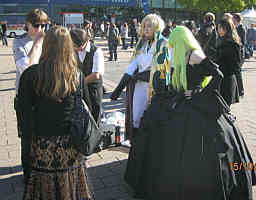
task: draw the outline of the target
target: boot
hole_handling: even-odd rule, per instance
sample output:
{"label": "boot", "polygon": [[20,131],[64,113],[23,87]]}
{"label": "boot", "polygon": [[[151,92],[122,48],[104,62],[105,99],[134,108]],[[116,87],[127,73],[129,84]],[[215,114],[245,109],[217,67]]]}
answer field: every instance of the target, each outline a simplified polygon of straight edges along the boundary
{"label": "boot", "polygon": [[125,73],[122,78],[118,85],[112,93],[110,97],[112,101],[113,100],[117,100],[117,99],[120,95],[122,91],[127,85],[131,79],[131,76],[126,73]]}

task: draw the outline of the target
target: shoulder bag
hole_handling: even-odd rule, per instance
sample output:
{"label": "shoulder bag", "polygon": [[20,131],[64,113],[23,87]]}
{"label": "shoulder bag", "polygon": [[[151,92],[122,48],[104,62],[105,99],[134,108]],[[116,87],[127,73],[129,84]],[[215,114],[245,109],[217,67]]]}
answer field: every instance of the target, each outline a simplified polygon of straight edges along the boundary
{"label": "shoulder bag", "polygon": [[76,150],[81,153],[87,156],[88,156],[95,152],[100,143],[102,139],[102,135],[100,130],[91,113],[88,107],[82,98],[83,96],[83,92],[82,73],[79,73],[79,83],[78,90],[75,95],[75,99],[74,108],[71,114],[71,134],[72,136],[71,141]]}

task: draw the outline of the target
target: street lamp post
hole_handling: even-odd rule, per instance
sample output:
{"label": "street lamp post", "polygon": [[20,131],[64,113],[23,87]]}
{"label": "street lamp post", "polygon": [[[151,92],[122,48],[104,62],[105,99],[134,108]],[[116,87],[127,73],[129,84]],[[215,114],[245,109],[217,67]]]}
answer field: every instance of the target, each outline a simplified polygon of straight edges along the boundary
{"label": "street lamp post", "polygon": [[51,19],[51,4],[50,0],[48,0],[48,15]]}
{"label": "street lamp post", "polygon": [[174,4],[175,3],[174,7],[175,5],[175,14],[174,21],[176,21],[176,17],[177,7],[176,0],[175,0]]}

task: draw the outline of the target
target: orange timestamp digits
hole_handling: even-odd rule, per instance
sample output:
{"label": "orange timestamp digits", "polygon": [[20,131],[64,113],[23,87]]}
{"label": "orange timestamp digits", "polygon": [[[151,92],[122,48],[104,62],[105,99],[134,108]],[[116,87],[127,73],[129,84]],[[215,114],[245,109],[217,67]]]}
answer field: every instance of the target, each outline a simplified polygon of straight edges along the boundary
{"label": "orange timestamp digits", "polygon": [[250,163],[243,163],[235,162],[231,162],[230,165],[230,170],[238,171],[243,170],[248,170],[253,171],[251,170],[256,170],[256,163],[248,162]]}

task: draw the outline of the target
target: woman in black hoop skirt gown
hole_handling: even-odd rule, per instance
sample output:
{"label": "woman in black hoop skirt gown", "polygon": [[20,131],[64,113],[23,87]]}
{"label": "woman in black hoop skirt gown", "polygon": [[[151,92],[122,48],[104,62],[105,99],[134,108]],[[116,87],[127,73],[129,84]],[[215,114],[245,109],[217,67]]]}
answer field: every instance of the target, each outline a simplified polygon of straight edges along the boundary
{"label": "woman in black hoop skirt gown", "polygon": [[[129,166],[135,165],[140,167],[141,172],[137,179],[137,183],[133,188],[138,195],[148,200],[252,200],[252,185],[255,185],[255,173],[253,169],[249,169],[245,166],[238,169],[236,165],[254,163],[241,133],[230,116],[230,109],[218,91],[223,75],[218,66],[205,56],[200,46],[188,28],[181,26],[177,26],[170,35],[169,42],[170,46],[174,49],[174,70],[172,74],[172,84],[168,89],[163,86],[159,78],[159,73],[155,72],[153,79],[154,95],[148,108],[145,112],[141,122],[140,130],[137,137],[144,141],[142,145],[136,147],[138,150],[133,154],[130,153],[126,175],[133,172],[129,171]],[[213,77],[209,80],[208,76]]]}

